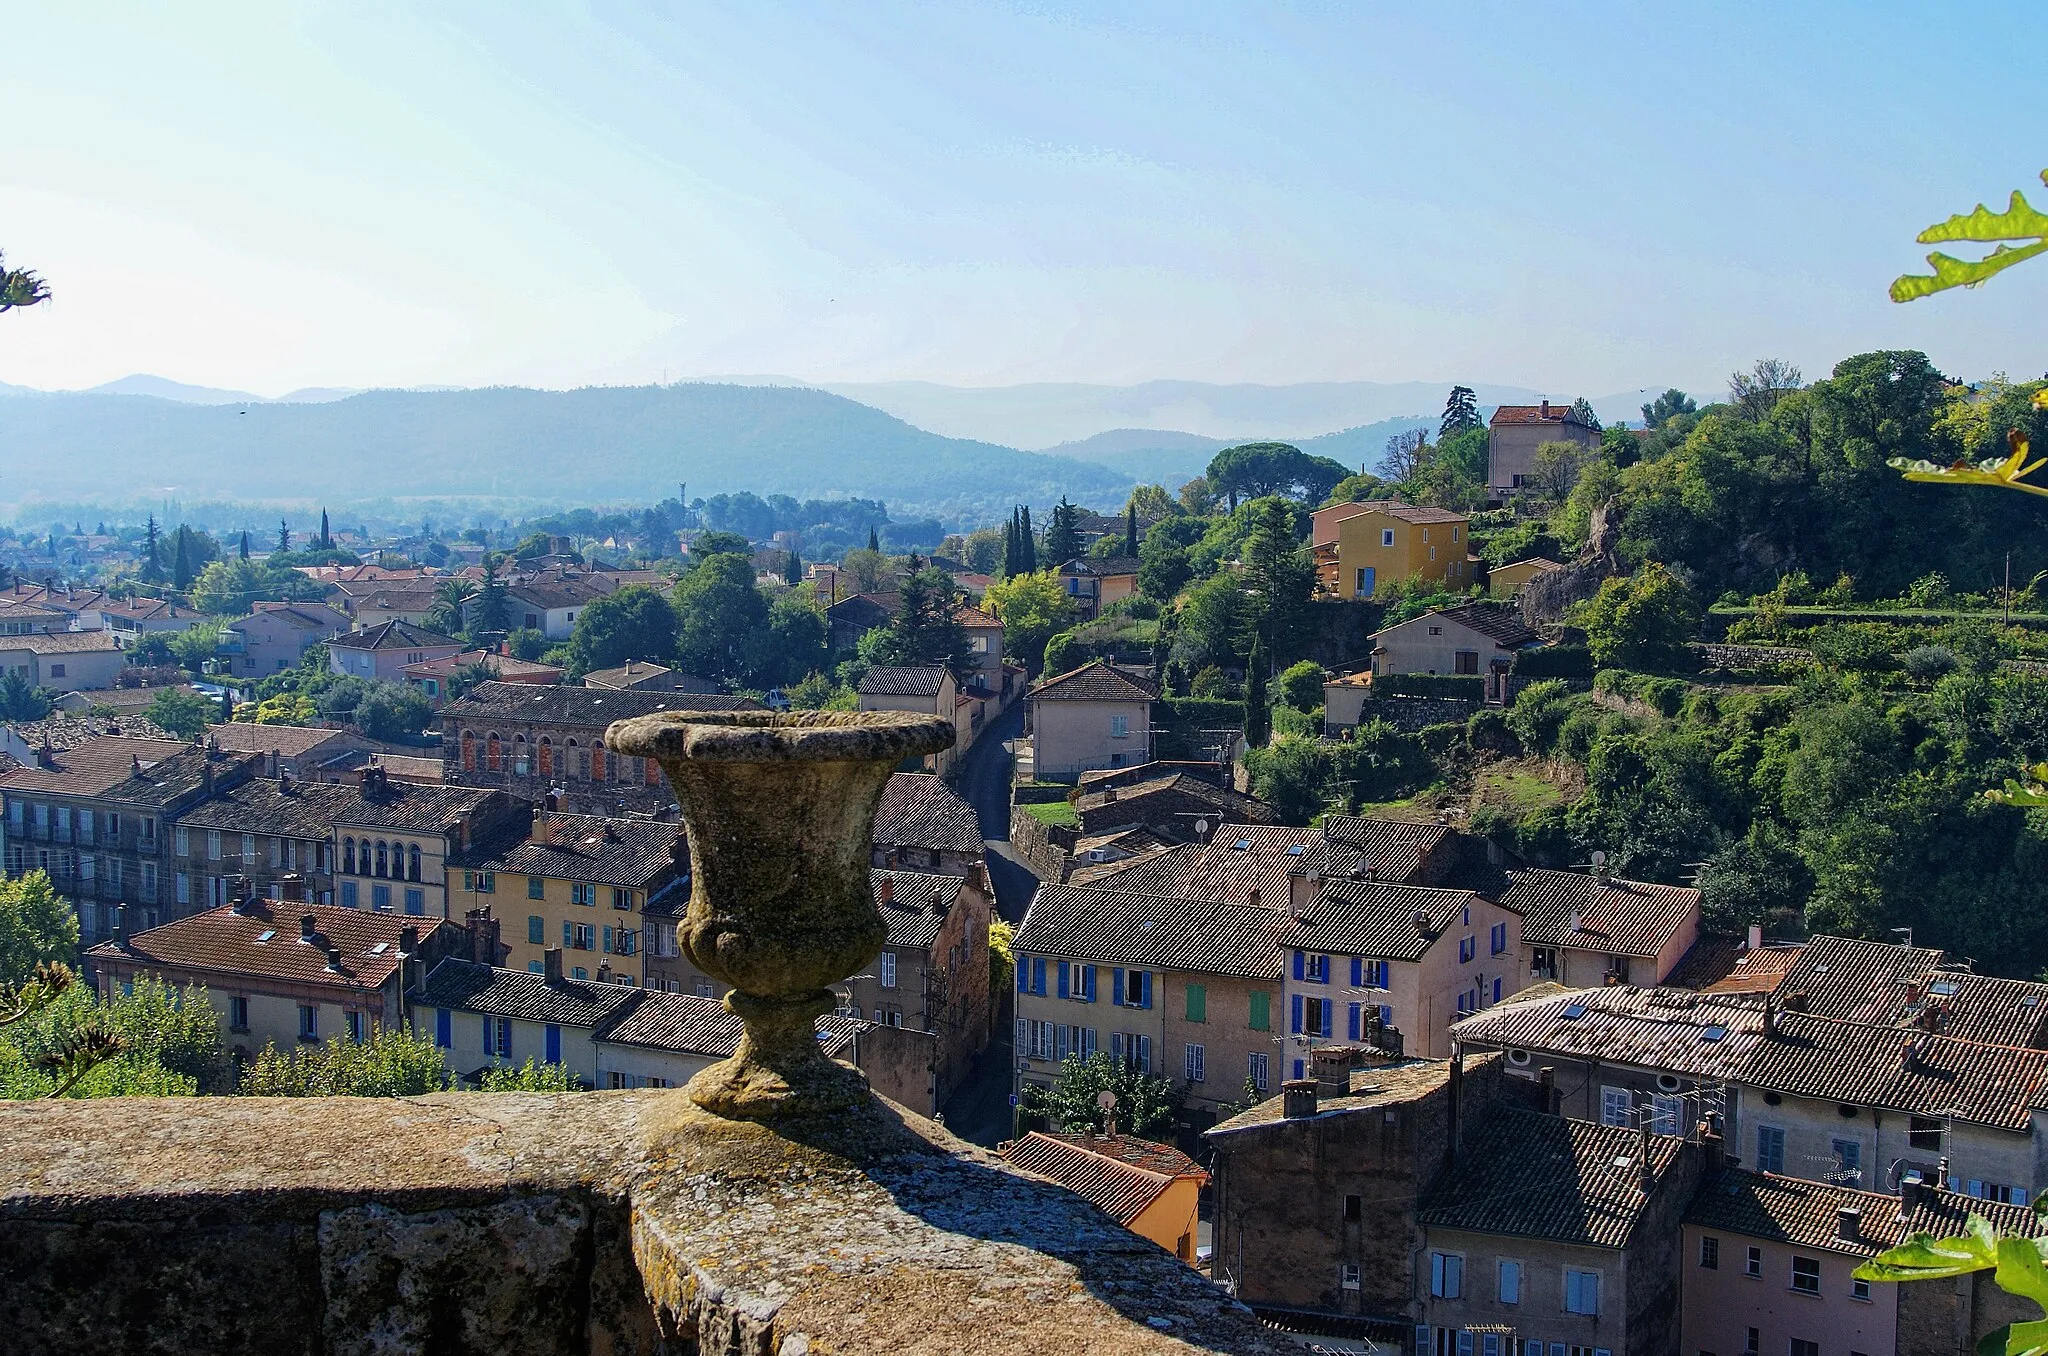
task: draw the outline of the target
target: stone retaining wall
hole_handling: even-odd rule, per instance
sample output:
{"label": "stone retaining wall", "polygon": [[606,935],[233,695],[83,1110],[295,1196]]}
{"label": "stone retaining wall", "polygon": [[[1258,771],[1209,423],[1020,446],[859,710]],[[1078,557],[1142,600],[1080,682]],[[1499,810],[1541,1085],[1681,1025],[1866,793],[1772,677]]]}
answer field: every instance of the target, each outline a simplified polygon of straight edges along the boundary
{"label": "stone retaining wall", "polygon": [[1363,705],[1361,720],[1383,719],[1404,732],[1413,733],[1429,725],[1445,723],[1462,723],[1486,704],[1482,700],[1461,698],[1396,695],[1375,696]]}
{"label": "stone retaining wall", "polygon": [[1720,644],[1701,644],[1692,647],[1700,657],[1703,667],[1731,670],[1756,670],[1811,665],[1815,660],[1811,651],[1794,647]]}
{"label": "stone retaining wall", "polygon": [[1079,836],[1075,829],[1049,826],[1019,806],[1012,806],[1010,825],[1010,841],[1013,854],[1042,881],[1064,883],[1070,864],[1072,846]]}

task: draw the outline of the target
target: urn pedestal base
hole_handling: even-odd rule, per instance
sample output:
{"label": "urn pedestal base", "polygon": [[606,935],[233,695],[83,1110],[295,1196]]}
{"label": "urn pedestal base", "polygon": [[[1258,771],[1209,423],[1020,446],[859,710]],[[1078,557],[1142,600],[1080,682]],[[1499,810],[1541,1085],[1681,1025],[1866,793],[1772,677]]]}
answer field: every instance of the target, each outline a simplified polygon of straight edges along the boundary
{"label": "urn pedestal base", "polygon": [[768,1120],[787,1116],[842,1112],[864,1104],[871,1095],[867,1079],[859,1070],[827,1058],[815,1035],[815,1019],[836,1007],[832,993],[826,989],[788,999],[766,999],[733,990],[724,1005],[744,1020],[745,1027],[735,1055],[699,1072],[685,1087],[693,1102],[717,1115],[746,1120]]}

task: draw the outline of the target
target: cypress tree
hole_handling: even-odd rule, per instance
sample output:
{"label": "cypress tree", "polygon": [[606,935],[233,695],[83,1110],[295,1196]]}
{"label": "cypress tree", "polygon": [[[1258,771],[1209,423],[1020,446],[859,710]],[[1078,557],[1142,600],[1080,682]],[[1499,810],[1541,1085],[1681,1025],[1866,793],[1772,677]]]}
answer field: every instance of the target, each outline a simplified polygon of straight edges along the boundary
{"label": "cypress tree", "polygon": [[1028,504],[1020,507],[1020,539],[1024,563],[1022,572],[1035,573],[1037,568],[1036,549],[1036,541],[1031,522]]}
{"label": "cypress tree", "polygon": [[879,552],[879,544],[877,530],[872,524],[868,536],[867,550]]}
{"label": "cypress tree", "polygon": [[1262,647],[1256,641],[1247,660],[1247,678],[1245,688],[1245,707],[1244,732],[1248,747],[1263,747],[1271,733],[1270,712],[1267,700],[1266,661]]}
{"label": "cypress tree", "polygon": [[153,513],[148,516],[145,531],[145,548],[140,577],[147,582],[155,582],[161,578],[163,569],[160,551],[160,530]]}
{"label": "cypress tree", "polygon": [[291,545],[292,533],[287,520],[281,518],[279,526],[277,540],[277,551],[282,552],[289,552]]}
{"label": "cypress tree", "polygon": [[803,564],[796,549],[792,548],[787,554],[784,570],[784,581],[792,586],[801,582],[803,578]]}
{"label": "cypress tree", "polygon": [[249,534],[246,530],[241,533],[239,545],[239,558],[245,561],[250,558],[250,539]]}
{"label": "cypress tree", "polygon": [[321,515],[321,522],[320,533],[317,545],[319,550],[333,550],[333,541],[331,535],[327,511],[323,507]]}
{"label": "cypress tree", "polygon": [[188,589],[192,581],[188,543],[189,530],[182,524],[176,532],[172,573],[172,581],[174,588],[180,591]]}
{"label": "cypress tree", "polygon": [[1138,546],[1137,518],[1134,501],[1127,505],[1127,517],[1124,555],[1128,558],[1135,558],[1139,555]]}

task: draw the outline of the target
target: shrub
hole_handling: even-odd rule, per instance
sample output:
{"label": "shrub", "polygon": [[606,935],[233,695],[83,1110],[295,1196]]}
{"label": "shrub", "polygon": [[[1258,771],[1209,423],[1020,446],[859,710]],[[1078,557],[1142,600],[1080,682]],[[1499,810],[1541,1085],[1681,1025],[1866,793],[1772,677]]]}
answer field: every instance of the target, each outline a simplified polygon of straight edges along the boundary
{"label": "shrub", "polygon": [[1310,712],[1322,704],[1324,675],[1321,667],[1312,661],[1302,660],[1287,668],[1276,681],[1276,692],[1279,699],[1299,712]]}
{"label": "shrub", "polygon": [[1504,712],[1494,708],[1485,708],[1474,713],[1466,723],[1466,742],[1469,747],[1478,752],[1513,753],[1517,747],[1517,740]]}
{"label": "shrub", "polygon": [[1911,677],[1921,681],[1931,681],[1942,677],[1958,668],[1957,656],[1945,646],[1935,645],[1922,645],[1908,651],[1903,660],[1904,669]]}
{"label": "shrub", "polygon": [[1509,670],[1511,674],[1530,677],[1589,678],[1595,676],[1591,651],[1584,645],[1556,645],[1518,651],[1513,657]]}
{"label": "shrub", "polygon": [[1376,695],[1396,695],[1484,700],[1486,678],[1477,675],[1393,674],[1376,677],[1371,688]]}
{"label": "shrub", "polygon": [[1569,713],[1569,692],[1562,680],[1546,679],[1523,688],[1505,715],[1509,725],[1523,746],[1533,752],[1548,752],[1554,746],[1559,729]]}
{"label": "shrub", "polygon": [[1211,665],[1203,668],[1195,674],[1190,686],[1190,695],[1193,699],[1211,701],[1227,699],[1237,690],[1237,685],[1218,667]]}

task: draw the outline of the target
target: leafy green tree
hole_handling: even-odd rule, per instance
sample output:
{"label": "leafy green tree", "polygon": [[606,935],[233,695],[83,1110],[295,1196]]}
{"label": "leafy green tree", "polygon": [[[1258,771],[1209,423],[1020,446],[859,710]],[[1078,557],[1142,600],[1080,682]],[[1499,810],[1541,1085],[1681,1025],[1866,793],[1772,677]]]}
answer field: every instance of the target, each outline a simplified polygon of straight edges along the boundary
{"label": "leafy green tree", "polygon": [[1287,668],[1279,677],[1276,687],[1279,698],[1297,711],[1312,712],[1324,704],[1324,674],[1321,666],[1313,661],[1304,659]]}
{"label": "leafy green tree", "polygon": [[1593,658],[1599,667],[1658,671],[1685,667],[1688,647],[1702,616],[1697,600],[1686,586],[1660,564],[1652,561],[1630,578],[1610,578],[1586,607],[1583,620]]}
{"label": "leafy green tree", "polygon": [[479,1079],[479,1092],[570,1092],[582,1090],[578,1079],[561,1063],[542,1063],[530,1058],[517,1068],[493,1067],[483,1070]]}
{"label": "leafy green tree", "polygon": [[[1052,1125],[1069,1132],[1100,1132],[1113,1115],[1119,1132],[1170,1143],[1187,1090],[1165,1078],[1144,1073],[1130,1062],[1113,1060],[1108,1052],[1098,1050],[1084,1059],[1073,1055],[1064,1060],[1053,1085],[1047,1089],[1026,1083],[1022,1108],[1027,1115],[1044,1115]],[[1114,1109],[1106,1113],[1097,1100],[1104,1091],[1113,1095]]]}
{"label": "leafy green tree", "polygon": [[730,552],[708,555],[679,581],[670,596],[678,618],[676,654],[684,670],[707,677],[737,681],[747,677],[755,665],[755,651],[767,629],[769,604],[756,587],[751,558]]}
{"label": "leafy green tree", "polygon": [[1532,463],[1530,483],[1542,498],[1553,503],[1564,503],[1577,482],[1584,462],[1584,451],[1578,444],[1562,441],[1552,441],[1539,444]]}
{"label": "leafy green tree", "polygon": [[853,592],[872,594],[883,592],[890,583],[892,572],[889,562],[877,549],[860,549],[846,552],[840,563],[841,571],[849,576],[853,582]]}
{"label": "leafy green tree", "polygon": [[1336,485],[1350,475],[1350,468],[1329,458],[1311,456],[1287,443],[1259,442],[1222,449],[1211,460],[1204,476],[1206,492],[1226,497],[1231,511],[1235,511],[1240,500],[1275,495],[1289,495],[1314,503],[1322,502]]}
{"label": "leafy green tree", "polygon": [[1729,380],[1730,403],[1752,420],[1760,421],[1767,416],[1785,394],[1803,386],[1803,376],[1797,367],[1779,359],[1757,359],[1750,371],[1733,373]]}
{"label": "leafy green tree", "polygon": [[1181,597],[1177,615],[1177,650],[1185,651],[1184,659],[1192,668],[1235,662],[1245,638],[1255,630],[1257,615],[1253,602],[1234,573],[1224,569],[1190,587]]}
{"label": "leafy green tree", "polygon": [[888,644],[878,654],[878,662],[904,666],[941,666],[962,677],[976,666],[966,633],[955,615],[954,585],[949,574],[931,566],[906,575],[900,590],[898,611],[887,628]]}
{"label": "leafy green tree", "polygon": [[56,891],[49,876],[39,869],[12,880],[0,879],[0,985],[20,986],[29,982],[39,967],[47,962],[70,963],[76,959],[79,936],[77,914]]}
{"label": "leafy green tree", "polygon": [[70,982],[26,1019],[0,1028],[0,1100],[50,1097],[187,1096],[220,1089],[225,1071],[218,1036],[218,1018],[202,989],[173,990],[147,977],[136,980],[132,994],[118,994],[103,1003],[88,984]]}
{"label": "leafy green tree", "polygon": [[386,741],[401,741],[417,737],[432,718],[431,702],[419,689],[408,684],[376,681],[354,706],[353,721],[369,738]]}
{"label": "leafy green tree", "polygon": [[528,662],[539,661],[550,647],[545,634],[537,628],[523,627],[508,632],[503,643],[506,651],[513,658]]}
{"label": "leafy green tree", "polygon": [[240,557],[232,560],[215,560],[202,567],[192,582],[190,597],[193,609],[218,616],[238,616],[250,612],[257,601],[315,601],[325,594],[324,586],[292,568],[278,569]]}
{"label": "leafy green tree", "polygon": [[23,722],[39,721],[48,717],[54,706],[48,691],[32,686],[23,672],[10,670],[0,677],[0,720]]}
{"label": "leafy green tree", "polygon": [[1135,511],[1138,517],[1154,522],[1183,513],[1183,506],[1160,484],[1143,484],[1134,488],[1127,501],[1127,511]]}
{"label": "leafy green tree", "polygon": [[205,663],[217,655],[223,628],[219,621],[203,621],[169,636],[167,643],[172,654],[187,670],[195,674],[203,672]]}
{"label": "leafy green tree", "polygon": [[767,644],[754,672],[755,685],[785,685],[802,679],[807,674],[822,671],[829,661],[829,633],[826,620],[813,595],[807,590],[791,590],[770,603]]}
{"label": "leafy green tree", "polygon": [[635,660],[667,664],[673,660],[676,646],[677,614],[666,599],[649,586],[630,585],[589,602],[576,619],[569,643],[572,677],[596,670],[608,669]]}
{"label": "leafy green tree", "polygon": [[5,267],[4,254],[0,254],[0,312],[39,305],[49,300],[50,292],[46,281],[32,270]]}
{"label": "leafy green tree", "polygon": [[1696,403],[1690,396],[1676,388],[1670,388],[1642,407],[1642,411],[1645,427],[1652,430],[1660,429],[1673,417],[1695,413],[1698,408]]}
{"label": "leafy green tree", "polygon": [[1444,412],[1439,427],[1439,443],[1458,433],[1483,427],[1478,415],[1475,392],[1470,388],[1460,385],[1453,387],[1447,399]]}
{"label": "leafy green tree", "polygon": [[1043,666],[1047,642],[1075,619],[1075,606],[1052,570],[1018,575],[988,588],[983,603],[1004,625],[1004,645],[1007,652],[1034,669]]}
{"label": "leafy green tree", "polygon": [[1161,603],[1170,602],[1194,575],[1188,549],[1201,539],[1205,529],[1202,519],[1190,516],[1171,516],[1154,523],[1147,531],[1137,554],[1140,561],[1138,586],[1145,596]]}
{"label": "leafy green tree", "polygon": [[144,712],[148,719],[173,736],[187,740],[196,740],[204,733],[207,726],[221,719],[220,707],[213,699],[185,688],[171,687],[159,692]]}
{"label": "leafy green tree", "polygon": [[1054,506],[1051,519],[1044,535],[1044,555],[1050,566],[1056,568],[1081,555],[1081,543],[1078,527],[1077,506],[1073,505],[1064,497]]}
{"label": "leafy green tree", "polygon": [[321,1096],[399,1097],[444,1091],[450,1082],[441,1051],[429,1039],[398,1027],[379,1027],[366,1042],[335,1040],[323,1044],[301,1046],[282,1054],[272,1043],[244,1070],[240,1089],[245,1095],[298,1097]]}

